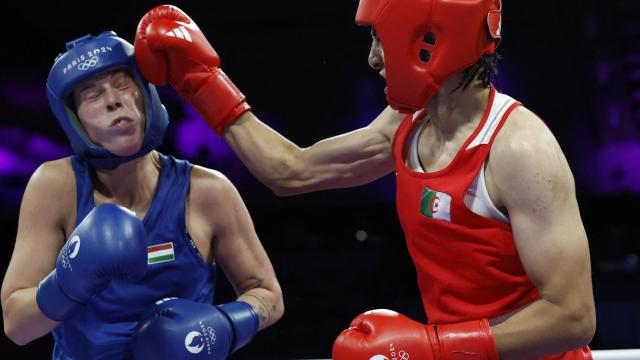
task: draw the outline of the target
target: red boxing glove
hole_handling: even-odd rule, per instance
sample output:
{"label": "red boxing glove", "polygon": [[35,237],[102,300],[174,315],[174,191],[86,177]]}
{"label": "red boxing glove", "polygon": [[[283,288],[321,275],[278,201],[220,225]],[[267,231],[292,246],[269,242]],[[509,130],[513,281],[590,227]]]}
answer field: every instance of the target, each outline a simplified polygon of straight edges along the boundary
{"label": "red boxing glove", "polygon": [[343,331],[334,342],[332,356],[334,360],[443,360],[498,360],[498,354],[486,319],[447,325],[424,325],[394,311],[381,309],[365,312],[354,319],[349,328]]}
{"label": "red boxing glove", "polygon": [[217,134],[221,135],[225,127],[235,120],[244,112],[250,110],[250,106],[245,102],[245,97],[220,68],[220,58],[198,27],[183,11],[172,5],[162,5],[152,9],[143,16],[137,28],[134,45],[135,57],[142,73],[150,82],[159,85],[164,85],[167,81],[185,98],[195,107]]}

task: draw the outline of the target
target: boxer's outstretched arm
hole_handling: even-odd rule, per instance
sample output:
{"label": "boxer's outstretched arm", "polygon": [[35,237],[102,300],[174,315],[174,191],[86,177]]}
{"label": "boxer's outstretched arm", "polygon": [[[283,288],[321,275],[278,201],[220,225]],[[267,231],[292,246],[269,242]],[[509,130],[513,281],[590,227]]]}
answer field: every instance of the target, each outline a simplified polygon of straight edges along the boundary
{"label": "boxer's outstretched arm", "polygon": [[[389,108],[385,110],[368,127],[322,141],[303,150],[261,122],[252,114],[243,94],[222,70],[220,57],[194,21],[182,9],[169,5],[162,5],[152,9],[144,15],[138,26],[134,47],[136,59],[144,76],[152,83],[162,85],[168,82],[186,99],[191,103],[217,135],[223,135],[253,174],[278,194],[285,195],[324,189],[348,187],[367,183],[392,171],[391,140],[402,116]],[[178,27],[184,36],[166,36],[167,32]]]}
{"label": "boxer's outstretched arm", "polygon": [[492,330],[501,359],[527,359],[579,348],[589,343],[595,330],[595,312],[591,281],[590,261],[587,237],[581,220],[575,192],[573,177],[562,151],[550,131],[528,110],[521,108],[515,111],[497,138],[492,149],[487,172],[496,186],[495,196],[498,203],[505,206],[509,214],[518,253],[527,274],[540,293],[540,299],[502,321],[494,318]]}
{"label": "boxer's outstretched arm", "polygon": [[394,169],[394,165],[391,149],[391,143],[395,132],[404,116],[387,107],[369,126],[354,131],[320,141],[307,148],[301,148],[262,122],[250,112],[243,114],[237,121],[226,128],[223,136],[250,171],[261,181],[279,195],[291,195],[319,190],[349,187],[365,184],[386,175]]}
{"label": "boxer's outstretched arm", "polygon": [[4,326],[5,334],[18,345],[24,345],[48,333],[60,323],[46,317],[39,309],[36,302],[36,294],[39,282],[55,267],[57,255],[64,243],[65,236],[64,232],[65,222],[61,207],[68,205],[68,193],[75,193],[74,182],[69,186],[64,183],[69,175],[59,166],[63,160],[42,164],[32,176],[25,190],[20,210],[17,236],[12,256],[3,281],[1,294]]}

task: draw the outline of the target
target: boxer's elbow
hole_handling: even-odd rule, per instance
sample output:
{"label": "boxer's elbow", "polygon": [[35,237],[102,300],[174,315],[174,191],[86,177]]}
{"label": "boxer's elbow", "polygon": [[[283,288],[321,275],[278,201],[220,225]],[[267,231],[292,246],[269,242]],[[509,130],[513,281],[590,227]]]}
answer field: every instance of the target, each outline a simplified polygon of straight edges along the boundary
{"label": "boxer's elbow", "polygon": [[584,303],[574,306],[567,312],[568,334],[570,335],[571,339],[577,349],[578,348],[587,345],[591,342],[594,336],[596,328],[596,321],[595,308],[593,302],[584,301]]}
{"label": "boxer's elbow", "polygon": [[[60,323],[47,319],[41,312],[33,307],[35,302],[28,296],[22,296],[26,293],[16,291],[2,301],[3,324],[4,333],[8,338],[17,345],[23,346],[47,334]],[[28,293],[31,290],[27,289]]]}
{"label": "boxer's elbow", "polygon": [[31,342],[33,339],[26,336],[24,332],[19,329],[13,321],[11,321],[9,317],[5,314],[3,323],[5,335],[14,343],[19,346],[24,346]]}
{"label": "boxer's elbow", "polygon": [[4,294],[3,292],[2,302],[3,324],[3,329],[6,337],[16,344],[20,346],[26,345],[30,341],[22,337],[15,320],[13,314],[11,310],[11,302],[9,297],[5,298]]}
{"label": "boxer's elbow", "polygon": [[595,334],[596,328],[596,317],[595,308],[593,304],[586,307],[580,321],[581,327],[580,339],[582,340],[582,346],[588,345],[592,340]]}
{"label": "boxer's elbow", "polygon": [[16,333],[5,330],[5,335],[15,344],[19,346],[24,346],[30,343],[31,339],[22,338]]}
{"label": "boxer's elbow", "polygon": [[282,291],[280,287],[276,286],[275,288],[271,290],[274,298],[274,311],[272,315],[272,324],[280,320],[284,314],[285,309]]}
{"label": "boxer's elbow", "polygon": [[287,197],[296,195],[312,191],[312,190],[308,189],[302,184],[295,182],[289,182],[291,183],[272,185],[268,187],[273,191],[273,193],[280,197]]}
{"label": "boxer's elbow", "polygon": [[297,192],[295,187],[291,184],[283,183],[279,183],[277,184],[273,184],[269,185],[269,187],[272,191],[273,193],[279,197],[286,197],[295,195],[299,193],[300,192]]}
{"label": "boxer's elbow", "polygon": [[277,322],[283,317],[285,309],[284,307],[284,303],[281,297],[278,302],[276,304],[275,310],[273,316],[273,323]]}
{"label": "boxer's elbow", "polygon": [[311,191],[313,191],[314,180],[318,178],[310,172],[309,167],[298,157],[290,157],[292,158],[282,160],[276,168],[272,180],[266,183],[269,187],[277,196],[284,197],[295,195]]}

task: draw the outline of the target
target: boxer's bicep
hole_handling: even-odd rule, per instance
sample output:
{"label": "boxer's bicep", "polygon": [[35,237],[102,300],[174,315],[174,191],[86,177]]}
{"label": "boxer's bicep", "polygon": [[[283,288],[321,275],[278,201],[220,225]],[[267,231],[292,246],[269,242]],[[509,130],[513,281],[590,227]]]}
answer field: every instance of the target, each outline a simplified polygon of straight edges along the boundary
{"label": "boxer's bicep", "polygon": [[60,180],[57,173],[51,170],[50,164],[43,164],[32,176],[27,186],[22,200],[19,217],[17,234],[12,256],[3,285],[3,300],[6,292],[14,289],[37,286],[40,280],[53,269],[57,255],[64,242],[64,213],[61,207],[66,201],[62,199],[70,195],[58,187]]}
{"label": "boxer's bicep", "polygon": [[390,142],[377,132],[367,127],[323,140],[301,151],[297,166],[296,177],[293,182],[294,188],[304,190],[300,192],[348,187],[365,184],[381,177],[392,171],[394,166]]}
{"label": "boxer's bicep", "polygon": [[300,151],[298,162],[297,180],[300,184],[293,187],[304,191],[294,191],[294,193],[337,188],[351,187],[368,183],[388,174],[394,170],[394,162],[391,145],[394,134],[404,116],[387,107],[366,127],[320,141]]}
{"label": "boxer's bicep", "polygon": [[[571,289],[584,287],[584,283],[589,282],[589,255],[586,234],[581,220],[575,192],[574,180],[565,157],[558,143],[546,126],[537,120],[531,121],[520,118],[520,126],[512,126],[507,141],[496,141],[497,146],[493,146],[489,169],[498,190],[498,199],[507,210],[510,217],[518,253],[528,275],[541,292],[541,296],[557,297]],[[517,123],[518,118],[512,120]]]}
{"label": "boxer's bicep", "polygon": [[496,186],[498,199],[508,212],[519,257],[528,276],[541,295],[538,300],[514,314],[493,329],[497,346],[505,358],[538,357],[542,355],[575,349],[588,343],[594,327],[594,307],[591,280],[589,252],[586,234],[580,217],[572,176],[565,158],[557,142],[545,127],[518,129],[508,141],[496,141],[492,150],[489,170]]}
{"label": "boxer's bicep", "polygon": [[5,333],[18,344],[24,344],[47,333],[56,323],[46,318],[40,313],[35,300],[36,289],[40,281],[54,268],[57,255],[64,242],[65,208],[71,200],[68,187],[60,187],[61,182],[60,173],[51,167],[51,163],[45,163],[32,176],[26,188],[21,205],[16,239],[12,255],[2,285],[1,295]]}
{"label": "boxer's bicep", "polygon": [[244,301],[252,305],[259,315],[261,328],[271,325],[281,317],[284,309],[281,289],[271,262],[257,235],[250,215],[238,191],[229,180],[220,173],[207,171],[205,175],[207,181],[202,181],[194,191],[198,191],[197,210],[204,214],[200,218],[208,220],[213,231],[212,243],[215,261],[223,270],[227,278],[235,290],[239,300]]}
{"label": "boxer's bicep", "polygon": [[589,283],[590,275],[588,246],[586,234],[580,217],[572,179],[566,173],[560,163],[549,159],[544,160],[539,155],[519,161],[521,166],[514,166],[514,170],[520,167],[518,174],[513,174],[509,193],[502,195],[511,219],[514,237],[519,256],[529,277],[540,291],[541,297],[561,302],[568,296],[574,296],[578,290],[581,293],[587,290],[585,284]]}

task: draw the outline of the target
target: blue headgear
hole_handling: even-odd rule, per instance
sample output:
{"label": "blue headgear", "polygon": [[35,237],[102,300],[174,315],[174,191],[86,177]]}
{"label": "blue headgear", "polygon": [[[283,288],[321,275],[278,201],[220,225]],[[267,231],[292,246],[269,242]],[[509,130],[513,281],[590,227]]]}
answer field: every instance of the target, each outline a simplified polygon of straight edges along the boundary
{"label": "blue headgear", "polygon": [[[153,150],[162,143],[168,123],[168,114],[161,102],[155,87],[144,79],[135,62],[133,45],[118,37],[114,31],[106,31],[97,36],[86,35],[66,43],[66,52],[58,55],[50,72],[46,83],[48,99],[53,113],[69,138],[73,152],[98,169],[112,169],[123,163],[146,154]],[[74,87],[94,75],[113,68],[124,68],[129,70],[137,83],[144,98],[146,121],[146,127],[143,145],[137,154],[123,157],[114,155],[105,149],[92,142],[80,123],[69,97]]]}

